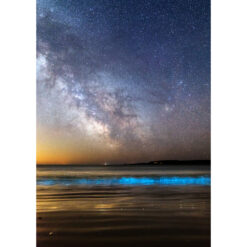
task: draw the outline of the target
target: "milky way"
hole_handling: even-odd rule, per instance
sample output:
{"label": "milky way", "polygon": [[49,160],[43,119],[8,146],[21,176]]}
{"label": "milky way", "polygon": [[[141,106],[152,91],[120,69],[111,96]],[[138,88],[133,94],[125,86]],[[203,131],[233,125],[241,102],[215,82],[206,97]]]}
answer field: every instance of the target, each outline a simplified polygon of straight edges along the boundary
{"label": "milky way", "polygon": [[117,0],[37,0],[37,163],[118,163],[147,161],[159,159],[210,159],[210,0],[161,1]]}

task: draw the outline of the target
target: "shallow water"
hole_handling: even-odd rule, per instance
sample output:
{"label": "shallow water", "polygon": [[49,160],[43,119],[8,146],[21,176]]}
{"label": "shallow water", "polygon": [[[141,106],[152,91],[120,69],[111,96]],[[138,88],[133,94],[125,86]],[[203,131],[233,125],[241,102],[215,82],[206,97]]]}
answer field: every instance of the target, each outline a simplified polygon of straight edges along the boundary
{"label": "shallow water", "polygon": [[210,246],[210,171],[208,166],[165,167],[161,166],[143,166],[133,167],[71,166],[67,167],[61,166],[38,166],[37,171],[37,246],[124,246],[128,245],[133,246]]}

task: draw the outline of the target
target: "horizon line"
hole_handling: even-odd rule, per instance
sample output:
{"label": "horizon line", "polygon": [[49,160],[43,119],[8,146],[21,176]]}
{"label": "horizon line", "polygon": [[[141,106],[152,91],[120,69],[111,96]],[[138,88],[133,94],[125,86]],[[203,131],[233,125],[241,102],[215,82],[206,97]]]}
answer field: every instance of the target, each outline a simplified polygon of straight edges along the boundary
{"label": "horizon line", "polygon": [[195,159],[191,160],[156,160],[144,162],[128,163],[110,163],[106,162],[98,163],[66,163],[68,164],[60,163],[36,163],[37,166],[44,165],[58,165],[62,166],[73,165],[97,165],[104,166],[121,165],[134,165],[149,164],[153,164],[155,165],[164,163],[169,162],[179,163],[180,162],[206,162],[211,163],[211,159]]}

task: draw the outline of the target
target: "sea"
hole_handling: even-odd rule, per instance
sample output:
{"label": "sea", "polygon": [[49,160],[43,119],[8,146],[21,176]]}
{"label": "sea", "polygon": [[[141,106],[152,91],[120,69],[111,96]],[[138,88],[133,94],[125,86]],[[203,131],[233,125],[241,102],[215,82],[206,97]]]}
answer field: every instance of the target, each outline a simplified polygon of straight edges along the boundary
{"label": "sea", "polygon": [[138,246],[199,247],[210,246],[210,165],[190,165],[132,165],[107,166],[99,165],[37,165],[37,200],[36,204],[37,212],[37,247],[71,246],[95,247],[102,246],[114,247],[129,246]]}

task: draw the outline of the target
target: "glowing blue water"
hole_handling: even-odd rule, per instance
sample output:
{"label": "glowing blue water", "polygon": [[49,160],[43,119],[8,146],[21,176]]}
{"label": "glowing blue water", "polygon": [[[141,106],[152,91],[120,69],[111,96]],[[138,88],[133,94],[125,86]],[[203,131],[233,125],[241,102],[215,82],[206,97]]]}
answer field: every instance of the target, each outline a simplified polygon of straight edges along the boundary
{"label": "glowing blue water", "polygon": [[37,185],[67,185],[65,186],[74,185],[98,185],[107,186],[112,185],[133,186],[156,185],[177,185],[181,186],[192,185],[200,185],[205,186],[210,185],[211,179],[207,176],[201,176],[199,177],[156,177],[158,178],[150,177],[130,177],[108,178],[99,178],[89,179],[85,178],[75,179],[43,179],[37,180]]}

